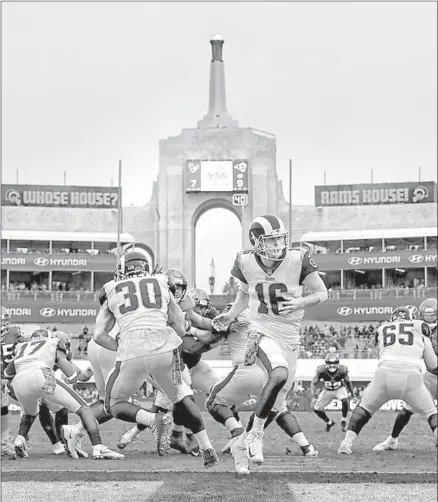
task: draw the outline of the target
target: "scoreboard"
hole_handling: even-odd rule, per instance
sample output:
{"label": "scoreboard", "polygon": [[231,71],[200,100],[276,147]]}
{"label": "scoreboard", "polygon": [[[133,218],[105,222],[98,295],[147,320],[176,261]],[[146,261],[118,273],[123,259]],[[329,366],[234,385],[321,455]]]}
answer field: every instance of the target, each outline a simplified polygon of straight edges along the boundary
{"label": "scoreboard", "polygon": [[185,169],[185,180],[186,192],[248,192],[248,160],[239,159],[227,160],[211,160],[187,159]]}

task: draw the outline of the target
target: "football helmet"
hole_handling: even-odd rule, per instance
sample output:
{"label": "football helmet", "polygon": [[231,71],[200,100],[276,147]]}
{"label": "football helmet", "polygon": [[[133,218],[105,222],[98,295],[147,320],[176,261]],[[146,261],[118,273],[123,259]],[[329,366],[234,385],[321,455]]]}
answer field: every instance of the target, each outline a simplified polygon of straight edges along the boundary
{"label": "football helmet", "polygon": [[187,294],[192,298],[195,304],[195,308],[193,310],[201,316],[205,316],[211,306],[209,296],[205,290],[198,288],[189,289]]}
{"label": "football helmet", "polygon": [[416,318],[415,314],[416,308],[412,306],[400,306],[402,307],[397,307],[392,313],[391,317],[391,321],[412,320]]}
{"label": "football helmet", "polygon": [[141,276],[147,274],[149,271],[149,264],[147,258],[143,253],[136,251],[129,251],[120,257],[120,262],[118,266],[119,272],[122,274],[123,278],[127,278],[137,276]]}
{"label": "football helmet", "polygon": [[53,335],[51,331],[45,328],[39,328],[32,333],[31,338],[32,339],[51,338],[53,338]]}
{"label": "football helmet", "polygon": [[170,268],[172,269],[167,270],[166,274],[168,277],[170,288],[170,290],[174,296],[178,304],[184,297],[187,291],[188,284],[186,276],[179,270],[174,268]]}
{"label": "football helmet", "polygon": [[121,264],[120,262],[117,266],[116,270],[114,272],[113,280],[116,281],[116,282],[124,279],[123,273],[121,271]]}
{"label": "football helmet", "polygon": [[422,302],[419,308],[419,312],[422,319],[426,322],[431,324],[437,322],[437,312],[438,308],[437,303],[437,298],[428,298]]}
{"label": "football helmet", "polygon": [[329,372],[334,373],[338,369],[340,362],[338,355],[335,353],[328,353],[325,359],[325,364],[327,365],[328,369]]}
{"label": "football helmet", "polygon": [[10,323],[10,316],[6,308],[4,307],[2,307],[1,316],[1,335],[2,335],[8,331]]}
{"label": "football helmet", "polygon": [[260,257],[275,261],[281,261],[284,257],[289,244],[289,233],[285,228],[282,220],[276,216],[272,215],[264,215],[254,219],[251,224],[249,230],[249,234],[250,242],[253,244],[255,253]]}

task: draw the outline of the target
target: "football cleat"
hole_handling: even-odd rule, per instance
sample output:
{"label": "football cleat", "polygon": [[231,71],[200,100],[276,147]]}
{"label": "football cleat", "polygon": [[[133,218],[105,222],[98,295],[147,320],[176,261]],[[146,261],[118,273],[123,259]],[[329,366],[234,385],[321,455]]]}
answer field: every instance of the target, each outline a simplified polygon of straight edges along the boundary
{"label": "football cleat", "polygon": [[124,455],[117,452],[111,450],[107,447],[106,446],[101,444],[102,445],[97,445],[93,446],[93,459],[98,459],[117,460],[121,460],[125,458]]}
{"label": "football cleat", "polygon": [[331,420],[331,421],[326,424],[326,432],[330,432],[331,428],[335,426],[336,424],[335,422]]}
{"label": "football cleat", "polygon": [[311,444],[306,447],[306,451],[303,451],[304,456],[309,457],[317,457],[319,454],[319,452],[315,449],[313,445],[312,446]]}
{"label": "football cleat", "polygon": [[7,437],[1,441],[1,457],[8,457],[9,460],[15,460],[17,457],[16,451],[13,443],[10,437]]}
{"label": "football cleat", "polygon": [[231,448],[233,445],[239,438],[244,431],[243,427],[232,430],[231,437],[221,451],[222,454],[227,454],[231,453]]}
{"label": "football cleat", "polygon": [[120,449],[123,449],[128,445],[133,442],[138,435],[141,431],[136,427],[138,426],[134,426],[134,427],[125,432],[118,442],[116,446]]}
{"label": "football cleat", "polygon": [[186,433],[186,443],[185,443],[187,451],[193,456],[198,457],[200,454],[200,450],[199,445],[194,435],[193,434],[187,435]]}
{"label": "football cleat", "polygon": [[396,450],[398,446],[398,438],[392,438],[390,435],[387,439],[373,447],[373,451],[381,451],[392,450]]}
{"label": "football cleat", "polygon": [[200,449],[201,456],[203,457],[204,461],[204,467],[208,468],[213,466],[214,465],[219,463],[219,460],[216,452],[214,448],[209,448],[207,449]]}
{"label": "football cleat", "polygon": [[75,459],[79,458],[77,451],[79,441],[79,437],[77,429],[72,425],[64,425],[62,426],[66,449],[69,456]]}
{"label": "football cleat", "polygon": [[263,453],[263,432],[258,432],[250,431],[245,439],[245,445],[248,458],[255,464],[261,464],[264,462]]}
{"label": "football cleat", "polygon": [[242,475],[250,475],[249,463],[245,446],[242,445],[240,441],[236,440],[231,447],[231,453],[234,459],[235,469],[237,474]]}
{"label": "football cleat", "polygon": [[350,442],[348,442],[344,439],[341,443],[341,444],[338,450],[338,454],[345,454],[349,455],[352,454],[352,443]]}
{"label": "football cleat", "polygon": [[167,455],[169,450],[170,445],[169,436],[169,430],[172,423],[172,414],[169,412],[166,413],[158,412],[155,416],[154,420],[151,427],[154,432],[156,443],[157,451],[158,455],[163,456]]}
{"label": "football cleat", "polygon": [[29,456],[26,450],[26,442],[25,438],[19,435],[18,434],[14,442],[14,447],[17,458],[28,458]]}
{"label": "football cleat", "polygon": [[65,454],[66,452],[64,445],[60,442],[57,442],[57,443],[53,445],[53,453],[54,455],[58,455]]}
{"label": "football cleat", "polygon": [[347,424],[346,420],[341,420],[341,430],[342,432],[346,432],[347,430]]}
{"label": "football cleat", "polygon": [[178,451],[183,454],[187,454],[189,453],[186,448],[182,435],[180,432],[177,436],[175,432],[176,431],[172,431],[170,438],[170,448],[174,449]]}

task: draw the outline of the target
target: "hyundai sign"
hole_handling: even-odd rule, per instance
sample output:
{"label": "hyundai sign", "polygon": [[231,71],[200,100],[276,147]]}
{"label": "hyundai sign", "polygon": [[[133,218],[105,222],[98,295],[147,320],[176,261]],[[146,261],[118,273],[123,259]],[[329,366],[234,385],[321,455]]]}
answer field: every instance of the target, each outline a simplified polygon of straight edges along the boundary
{"label": "hyundai sign", "polygon": [[428,182],[383,183],[373,184],[345,185],[337,185],[315,186],[315,207],[336,206],[384,205],[395,204],[409,204],[430,203],[436,201],[436,183],[432,181]]}

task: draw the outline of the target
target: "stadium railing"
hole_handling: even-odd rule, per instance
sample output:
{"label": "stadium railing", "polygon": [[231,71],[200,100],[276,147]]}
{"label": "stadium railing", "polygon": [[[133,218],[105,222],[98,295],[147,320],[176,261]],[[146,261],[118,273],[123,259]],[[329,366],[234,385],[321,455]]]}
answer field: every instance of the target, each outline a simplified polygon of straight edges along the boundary
{"label": "stadium railing", "polygon": [[[437,287],[423,287],[421,288],[397,288],[375,289],[343,290],[339,290],[329,291],[329,300],[337,302],[348,300],[353,301],[360,300],[378,300],[389,297],[393,297],[403,299],[407,298],[422,299],[430,297],[436,297],[438,291]],[[1,297],[2,301],[34,300],[35,301],[43,299],[55,302],[72,301],[81,301],[85,300],[98,301],[99,292],[95,291],[33,291],[23,290],[21,291],[1,291]]]}

